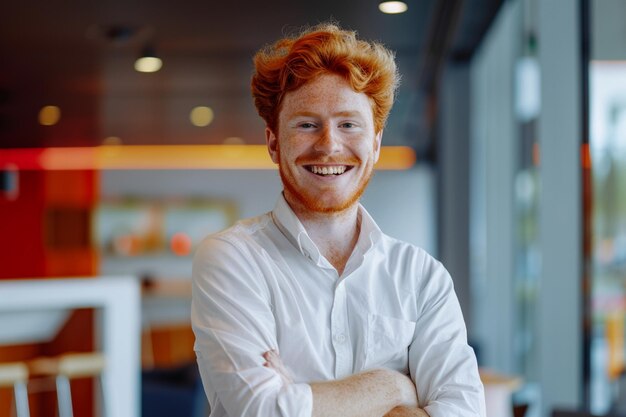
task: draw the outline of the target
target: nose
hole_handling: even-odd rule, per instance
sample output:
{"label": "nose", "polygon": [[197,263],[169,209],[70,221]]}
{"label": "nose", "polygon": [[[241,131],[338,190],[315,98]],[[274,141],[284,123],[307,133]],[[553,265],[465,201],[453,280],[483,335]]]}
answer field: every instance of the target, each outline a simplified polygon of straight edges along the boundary
{"label": "nose", "polygon": [[314,149],[319,152],[327,154],[331,154],[340,151],[341,147],[341,139],[339,133],[331,126],[326,126],[320,131],[320,135],[314,145]]}

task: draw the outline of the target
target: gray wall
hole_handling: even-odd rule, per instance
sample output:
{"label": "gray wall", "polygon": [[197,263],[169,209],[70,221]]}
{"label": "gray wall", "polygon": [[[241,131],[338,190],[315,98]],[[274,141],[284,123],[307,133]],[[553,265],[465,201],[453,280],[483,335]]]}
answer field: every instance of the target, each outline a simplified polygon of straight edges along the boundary
{"label": "gray wall", "polygon": [[548,414],[553,407],[576,407],[582,403],[582,327],[581,310],[582,244],[580,147],[581,143],[581,97],[579,2],[564,2],[542,1],[539,5],[539,60],[542,73],[541,108],[539,119],[539,137],[541,152],[540,173],[541,177],[540,214],[542,269],[539,307],[540,373],[544,415]]}
{"label": "gray wall", "polygon": [[591,0],[591,15],[592,19],[591,24],[591,49],[592,59],[605,60],[626,60],[626,2],[623,0]]}
{"label": "gray wall", "polygon": [[472,337],[479,342],[482,365],[506,374],[514,373],[513,341],[514,329],[514,309],[513,288],[514,282],[513,235],[513,187],[515,164],[514,159],[517,140],[517,128],[513,113],[513,66],[518,53],[520,16],[521,10],[519,2],[506,2],[500,12],[472,62],[471,75],[471,174],[470,229],[473,329]]}
{"label": "gray wall", "polygon": [[439,162],[438,166],[439,238],[439,252],[442,261],[452,276],[461,307],[470,333],[472,332],[472,320],[470,306],[469,215],[470,182],[469,177],[470,144],[469,125],[469,87],[470,73],[468,64],[459,64],[447,68],[444,75],[440,92],[441,114],[438,130],[438,148]]}

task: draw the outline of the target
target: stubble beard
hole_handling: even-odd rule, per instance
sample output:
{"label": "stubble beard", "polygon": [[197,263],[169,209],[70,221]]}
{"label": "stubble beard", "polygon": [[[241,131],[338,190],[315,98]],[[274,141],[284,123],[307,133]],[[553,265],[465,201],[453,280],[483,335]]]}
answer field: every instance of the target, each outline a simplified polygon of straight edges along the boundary
{"label": "stubble beard", "polygon": [[279,173],[284,187],[288,194],[297,200],[296,203],[300,205],[305,209],[313,213],[326,214],[335,214],[340,213],[352,207],[359,201],[373,175],[373,162],[371,159],[367,161],[366,171],[360,180],[355,190],[348,196],[335,202],[335,204],[329,205],[324,204],[323,201],[296,184],[294,180],[286,172],[279,155]]}

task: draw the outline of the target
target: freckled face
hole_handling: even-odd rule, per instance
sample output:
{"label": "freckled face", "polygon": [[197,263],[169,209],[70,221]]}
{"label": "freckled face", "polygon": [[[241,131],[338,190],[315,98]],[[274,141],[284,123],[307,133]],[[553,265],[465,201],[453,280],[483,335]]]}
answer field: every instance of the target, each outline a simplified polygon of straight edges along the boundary
{"label": "freckled face", "polygon": [[296,90],[288,93],[284,96],[278,120],[278,133],[266,128],[266,137],[269,151],[273,161],[278,164],[286,199],[294,209],[320,213],[341,212],[355,205],[365,189],[372,175],[374,163],[378,160],[382,132],[375,133],[372,106],[367,94],[355,92],[342,77],[332,74],[326,74],[318,77]]}

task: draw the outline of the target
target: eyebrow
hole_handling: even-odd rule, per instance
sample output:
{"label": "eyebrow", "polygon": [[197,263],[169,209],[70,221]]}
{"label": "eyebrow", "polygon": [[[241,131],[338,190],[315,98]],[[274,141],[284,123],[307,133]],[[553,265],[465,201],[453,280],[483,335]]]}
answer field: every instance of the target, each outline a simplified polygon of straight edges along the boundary
{"label": "eyebrow", "polygon": [[[361,117],[361,112],[357,111],[341,111],[332,114],[332,117]],[[293,114],[292,114],[290,118],[301,117],[319,117],[319,114],[317,113],[306,111],[300,111]]]}

